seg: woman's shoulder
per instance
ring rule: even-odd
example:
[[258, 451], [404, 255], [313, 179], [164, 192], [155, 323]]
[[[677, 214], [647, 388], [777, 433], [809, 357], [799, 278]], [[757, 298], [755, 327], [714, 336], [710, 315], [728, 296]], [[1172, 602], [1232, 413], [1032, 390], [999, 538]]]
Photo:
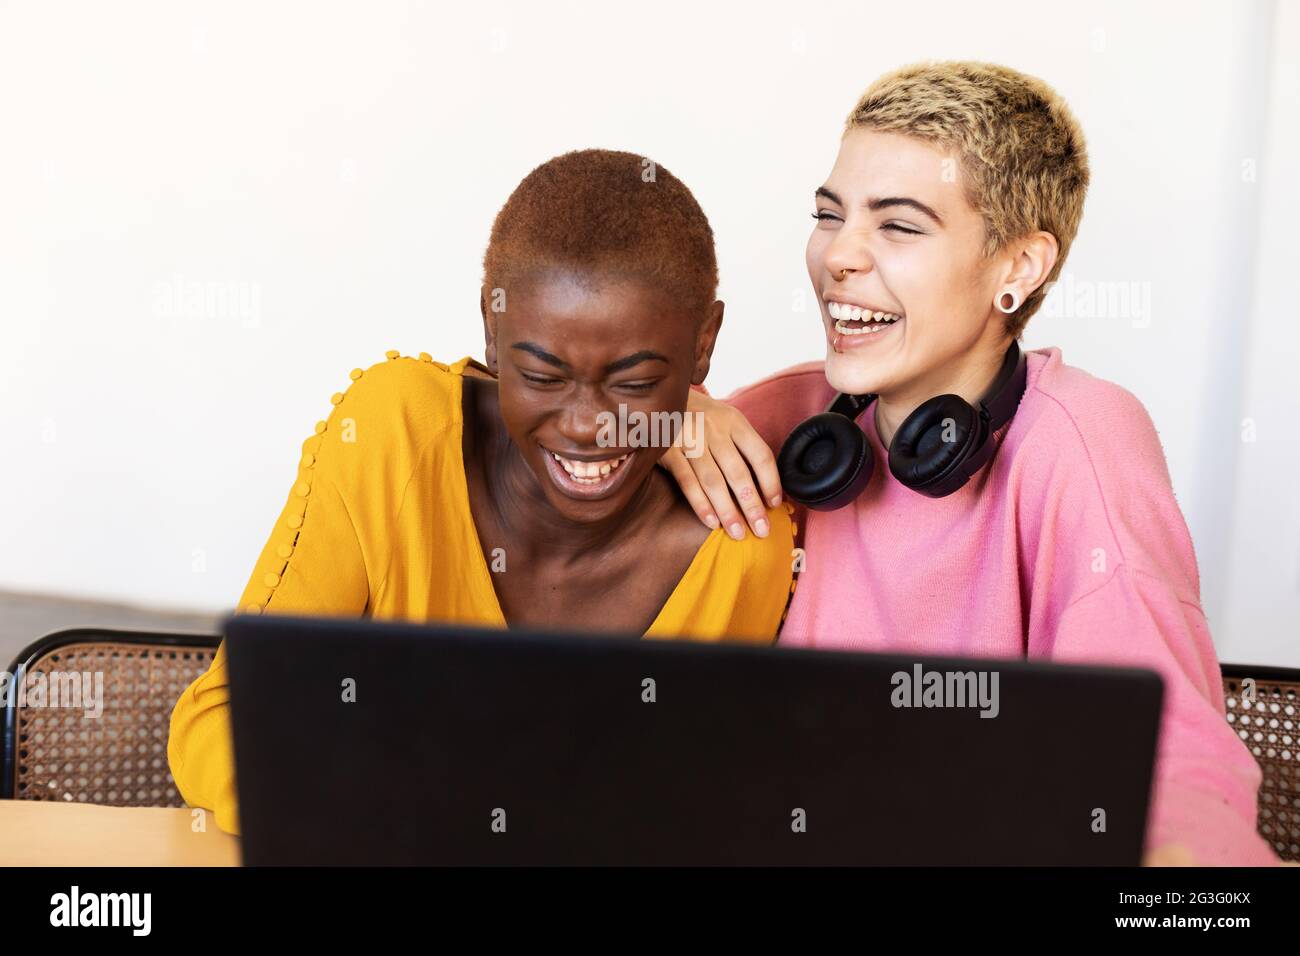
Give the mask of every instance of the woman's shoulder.
[[1142, 471], [1169, 480], [1165, 456], [1152, 418], [1143, 403], [1128, 389], [1064, 362], [1060, 348], [1051, 347], [1028, 352], [1027, 390], [1008, 434], [1008, 440], [1056, 456], [1075, 454], [1084, 457], [1096, 471]]
[[751, 413], [759, 414], [768, 409], [793, 409], [795, 414], [805, 417], [823, 410], [835, 393], [825, 378], [825, 362], [818, 360], [805, 362], [785, 368], [751, 384], [739, 387], [721, 400], [743, 410], [749, 418]]
[[[726, 579], [736, 583], [748, 578], [756, 583], [769, 582], [775, 578], [788, 578], [792, 572], [793, 553], [796, 530], [793, 507], [788, 502], [767, 510], [769, 533], [764, 537], [759, 537], [747, 529], [744, 537], [738, 540], [730, 537], [724, 529], [717, 528], [707, 533], [696, 547], [695, 559], [689, 572], [712, 584], [719, 584]], [[679, 520], [699, 531], [704, 529], [693, 512], [684, 508]]]
[[389, 414], [400, 407], [421, 419], [448, 419], [456, 409], [452, 405], [459, 395], [459, 384], [467, 368], [477, 364], [467, 357], [450, 364], [434, 360], [429, 353], [421, 352], [417, 356], [405, 355], [391, 349], [384, 360], [365, 367], [354, 368], [349, 374], [350, 383], [341, 391], [332, 396], [331, 403], [337, 407], [346, 403], [356, 410], [381, 410]]
[[327, 469], [336, 482], [375, 476], [378, 461], [383, 463], [383, 472], [413, 469], [422, 450], [451, 432], [458, 431], [462, 418], [460, 381], [467, 368], [476, 364], [468, 357], [451, 364], [436, 361], [426, 352], [411, 357], [391, 349], [384, 360], [366, 367], [355, 367], [349, 374], [350, 384], [330, 397], [331, 413], [315, 425], [315, 433], [307, 443], [322, 468]]
[[825, 410], [835, 392], [826, 380], [823, 361], [810, 361], [786, 368], [754, 383], [737, 389], [723, 400], [741, 412], [770, 448], [777, 450], [794, 427], [806, 418]]
[[698, 640], [770, 644], [775, 638], [790, 597], [794, 563], [794, 527], [789, 508], [784, 505], [768, 510], [770, 533], [763, 539], [749, 533], [737, 541], [718, 528], [711, 532], [699, 548], [687, 574], [683, 577], [658, 623], [663, 634], [689, 635]]
[[1175, 496], [1164, 451], [1153, 422], [1142, 402], [1130, 390], [1063, 363], [1059, 348], [1031, 351], [1026, 394], [1006, 436], [1006, 457], [1000, 449], [998, 468], [1009, 477], [1007, 487], [1015, 489], [1027, 529], [1050, 519], [1067, 549], [1078, 534], [1089, 539], [1082, 555], [1113, 542], [1120, 560], [1137, 570], [1179, 583], [1178, 587], [1194, 601], [1199, 589], [1190, 535]]
[[792, 574], [796, 528], [793, 506], [784, 503], [766, 511], [770, 531], [762, 539], [749, 530], [741, 540], [733, 539], [720, 529], [711, 535], [722, 559], [744, 570], [745, 574], [758, 580], [769, 581], [774, 578], [789, 578]]
[[333, 409], [326, 424], [346, 423], [355, 429], [354, 441], [360, 441], [362, 428], [373, 432], [373, 436], [391, 439], [429, 435], [459, 422], [462, 416], [460, 404], [461, 382], [467, 369], [478, 365], [468, 357], [451, 364], [436, 361], [426, 352], [412, 357], [390, 349], [385, 360], [366, 367], [355, 367], [349, 374], [350, 384], [330, 398]]

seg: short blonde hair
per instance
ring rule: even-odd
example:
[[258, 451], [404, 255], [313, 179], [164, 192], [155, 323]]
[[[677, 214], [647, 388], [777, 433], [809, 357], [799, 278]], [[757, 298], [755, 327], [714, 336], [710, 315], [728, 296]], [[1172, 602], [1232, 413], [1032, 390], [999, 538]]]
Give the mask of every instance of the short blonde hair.
[[1044, 283], [1007, 318], [1007, 332], [1017, 338], [1042, 302], [1048, 285], [1058, 277], [1079, 225], [1090, 176], [1085, 143], [1080, 126], [1062, 98], [1043, 81], [997, 64], [952, 61], [910, 65], [881, 77], [868, 88], [847, 118], [846, 132], [860, 127], [912, 136], [956, 153], [964, 178], [968, 200], [984, 219], [986, 232], [985, 255], [992, 256], [1011, 241], [1039, 230], [1053, 234], [1059, 243], [1059, 257]]

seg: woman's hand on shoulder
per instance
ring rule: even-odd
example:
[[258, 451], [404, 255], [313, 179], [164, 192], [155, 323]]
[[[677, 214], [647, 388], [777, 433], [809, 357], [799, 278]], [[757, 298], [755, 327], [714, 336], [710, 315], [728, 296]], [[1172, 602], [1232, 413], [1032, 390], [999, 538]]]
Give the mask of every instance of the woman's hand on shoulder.
[[[775, 457], [770, 449], [742, 413], [727, 404], [693, 390], [689, 393], [687, 413], [700, 416], [702, 427], [683, 429], [676, 444], [659, 460], [677, 482], [700, 520], [711, 528], [723, 527], [733, 539], [744, 539], [746, 523], [759, 537], [766, 537], [770, 529], [766, 515], [767, 509], [780, 503], [782, 495]], [[683, 446], [683, 436], [690, 439], [689, 445]]]

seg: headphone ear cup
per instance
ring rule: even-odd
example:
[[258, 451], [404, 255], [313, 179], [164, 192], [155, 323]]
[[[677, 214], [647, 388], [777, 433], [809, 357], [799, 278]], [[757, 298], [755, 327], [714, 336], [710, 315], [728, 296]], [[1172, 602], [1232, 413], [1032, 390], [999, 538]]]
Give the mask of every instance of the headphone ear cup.
[[865, 488], [873, 469], [873, 456], [867, 437], [855, 421], [841, 414], [825, 412], [808, 419], [795, 428], [782, 446], [777, 461], [783, 490], [791, 499], [813, 510], [826, 511], [838, 509], [851, 502]]
[[945, 394], [927, 400], [905, 419], [892, 440], [889, 450], [888, 462], [891, 473], [903, 484], [923, 494], [939, 497], [947, 493], [941, 482], [968, 456], [982, 426], [977, 410], [960, 396]]

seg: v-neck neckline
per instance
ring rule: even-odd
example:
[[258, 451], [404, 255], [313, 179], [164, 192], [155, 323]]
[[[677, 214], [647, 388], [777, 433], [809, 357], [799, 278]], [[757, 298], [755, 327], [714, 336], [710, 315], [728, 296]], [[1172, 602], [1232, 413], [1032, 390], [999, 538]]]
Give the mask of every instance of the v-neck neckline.
[[[471, 560], [480, 583], [491, 597], [497, 625], [505, 629], [509, 626], [493, 581], [493, 574], [488, 565], [473, 514], [469, 492], [464, 450], [465, 410], [464, 370], [467, 365], [476, 363], [468, 356], [448, 367], [455, 377], [453, 388], [453, 398], [455, 442], [454, 447], [457, 490], [469, 530], [476, 546], [467, 550], [474, 552]], [[642, 637], [655, 635], [679, 593], [681, 584], [691, 576], [707, 551], [715, 547], [715, 536], [722, 533], [722, 528], [713, 529], [697, 549], [690, 563]]]

